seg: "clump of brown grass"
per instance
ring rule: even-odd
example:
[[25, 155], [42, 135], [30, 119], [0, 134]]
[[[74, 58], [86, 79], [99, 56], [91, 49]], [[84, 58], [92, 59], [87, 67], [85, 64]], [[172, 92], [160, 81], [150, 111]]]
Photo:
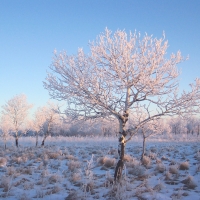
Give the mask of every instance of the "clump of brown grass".
[[102, 165], [107, 168], [110, 168], [114, 166], [116, 162], [116, 159], [115, 158], [111, 158], [104, 156], [106, 157], [101, 157], [96, 161], [101, 165]]
[[163, 184], [162, 183], [158, 183], [160, 184], [155, 185], [153, 189], [154, 191], [158, 192], [164, 188]]
[[60, 153], [58, 152], [49, 152], [48, 155], [49, 159], [59, 159], [60, 157]]
[[169, 172], [172, 174], [178, 174], [179, 173], [178, 166], [176, 165], [171, 165], [169, 168]]
[[84, 191], [88, 192], [92, 192], [95, 186], [93, 181], [88, 182], [85, 186], [84, 184], [84, 189], [83, 187]]
[[7, 163], [7, 159], [3, 157], [0, 157], [0, 167], [5, 167]]
[[158, 163], [156, 167], [156, 170], [161, 173], [163, 173], [166, 169], [165, 165], [162, 163]]
[[82, 178], [81, 179], [81, 174], [79, 173], [73, 173], [71, 177], [71, 181], [77, 183], [75, 182], [79, 182]]
[[168, 170], [165, 174], [165, 180], [171, 180], [171, 174]]
[[24, 168], [21, 173], [24, 174], [32, 175], [32, 170], [29, 166], [28, 168]]
[[189, 162], [187, 161], [185, 162], [180, 163], [179, 169], [182, 170], [188, 170], [189, 168]]
[[124, 159], [124, 161], [129, 162], [131, 162], [133, 159], [133, 157], [127, 154], [125, 154]]
[[146, 168], [145, 167], [140, 165], [137, 165], [132, 168], [128, 169], [128, 173], [135, 176], [142, 177], [146, 177], [147, 176], [146, 172]]
[[131, 161], [126, 163], [126, 167], [128, 168], [132, 168], [140, 164], [140, 162], [134, 158], [133, 157]]
[[151, 159], [147, 156], [143, 156], [143, 157], [142, 161], [141, 161], [144, 166], [149, 167], [151, 164]]
[[57, 175], [51, 175], [48, 180], [50, 184], [53, 184], [60, 181], [60, 177]]
[[151, 160], [156, 160], [157, 156], [157, 154], [152, 152], [149, 153], [149, 158], [153, 159]]
[[195, 189], [197, 186], [196, 182], [195, 182], [193, 177], [192, 176], [188, 176], [187, 178], [182, 181], [182, 183], [184, 183], [187, 188], [191, 189]]
[[61, 191], [61, 188], [58, 186], [56, 185], [54, 186], [45, 193], [45, 195], [49, 195], [59, 193], [57, 192]]
[[81, 163], [79, 161], [75, 161], [71, 160], [71, 161], [67, 163], [68, 167], [68, 169], [71, 171], [73, 171], [78, 170], [76, 169], [81, 167]]
[[78, 159], [72, 155], [68, 154], [70, 155], [65, 155], [65, 158], [69, 160], [74, 160], [74, 161]]

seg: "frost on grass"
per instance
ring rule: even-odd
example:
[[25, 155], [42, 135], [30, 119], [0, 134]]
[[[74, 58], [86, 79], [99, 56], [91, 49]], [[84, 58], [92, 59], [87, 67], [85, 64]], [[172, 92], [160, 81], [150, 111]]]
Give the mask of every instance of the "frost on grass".
[[[116, 150], [110, 148], [115, 140], [107, 143], [100, 141], [95, 141], [91, 144], [82, 141], [76, 141], [67, 142], [63, 145], [48, 145], [43, 148], [20, 148], [17, 150], [8, 146], [7, 151], [0, 150], [1, 158], [6, 158], [7, 162], [5, 167], [0, 168], [0, 199], [7, 197], [15, 199], [32, 199], [36, 198], [51, 199], [84, 199], [124, 199], [128, 200], [135, 199], [161, 199], [162, 194], [165, 194], [167, 198], [171, 199], [182, 198], [186, 195], [197, 197], [200, 191], [200, 188], [198, 183], [200, 171], [199, 162], [197, 159], [198, 154], [198, 144], [194, 150], [192, 142], [188, 145], [176, 144], [160, 144], [146, 146], [147, 155], [142, 164], [141, 157], [141, 148], [140, 143], [133, 143], [128, 147], [126, 152], [122, 179], [120, 184], [114, 184], [113, 178], [114, 169], [116, 165]], [[94, 149], [97, 143], [98, 149]], [[181, 159], [184, 153], [184, 160]], [[188, 152], [187, 156], [184, 152]], [[189, 169], [187, 167], [190, 162]], [[194, 176], [187, 176], [191, 174]], [[92, 154], [96, 152], [94, 156]]]

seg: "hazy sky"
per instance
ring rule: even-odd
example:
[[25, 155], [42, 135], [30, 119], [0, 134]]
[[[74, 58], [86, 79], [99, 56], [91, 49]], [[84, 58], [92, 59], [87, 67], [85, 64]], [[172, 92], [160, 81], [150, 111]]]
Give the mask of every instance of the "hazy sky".
[[35, 108], [39, 106], [45, 105], [49, 98], [48, 92], [43, 87], [43, 82], [45, 79], [48, 68], [51, 63], [54, 49], [58, 51], [65, 50], [70, 54], [76, 54], [78, 47], [83, 47], [87, 53], [88, 49], [88, 41], [94, 40], [98, 34], [104, 31], [106, 26], [114, 32], [118, 29], [123, 29], [128, 32], [138, 30], [143, 36], [145, 32], [159, 38], [161, 37], [164, 30], [169, 44], [168, 54], [180, 50], [185, 58], [188, 54], [190, 59], [178, 66], [182, 68], [181, 83], [181, 89], [188, 89], [187, 85], [192, 82], [196, 77], [200, 77], [200, 0], [170, 0], [78, 0], [0, 0], [0, 108], [8, 100], [14, 96], [22, 93], [26, 94], [29, 102], [35, 104]]

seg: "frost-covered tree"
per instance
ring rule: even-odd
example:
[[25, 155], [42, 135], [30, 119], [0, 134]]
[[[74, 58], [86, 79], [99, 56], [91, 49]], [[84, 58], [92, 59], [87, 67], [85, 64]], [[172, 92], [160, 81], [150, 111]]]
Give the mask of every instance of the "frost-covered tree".
[[176, 134], [174, 135], [179, 134], [183, 134], [187, 132], [186, 127], [187, 125], [185, 119], [184, 119], [180, 117], [174, 117], [170, 119], [169, 125], [171, 129], [171, 133]]
[[3, 138], [4, 144], [5, 150], [6, 148], [6, 143], [10, 132], [11, 126], [9, 117], [6, 115], [2, 115], [0, 121], [0, 129], [1, 137]]
[[[146, 145], [146, 141], [149, 137], [154, 136], [157, 134], [161, 134], [165, 131], [166, 127], [164, 124], [164, 121], [160, 119], [161, 120], [154, 120], [148, 121], [148, 122], [143, 124], [138, 130], [138, 134], [142, 135], [143, 142], [142, 149], [141, 159], [142, 161], [145, 154]], [[140, 122], [147, 118], [146, 114], [143, 109], [139, 108], [136, 108], [136, 110], [137, 112], [132, 113], [131, 111], [130, 114], [128, 125], [130, 129], [138, 124], [140, 124]]]
[[13, 130], [15, 134], [15, 141], [17, 148], [18, 146], [18, 140], [20, 135], [19, 134], [20, 129], [24, 127], [26, 122], [27, 122], [29, 111], [33, 106], [33, 105], [28, 103], [27, 100], [26, 95], [22, 94], [14, 96], [12, 99], [11, 99], [3, 106], [2, 107], [2, 114], [8, 116], [12, 128], [12, 132]]
[[38, 145], [38, 136], [40, 132], [41, 134], [43, 127], [43, 126], [46, 120], [46, 116], [44, 112], [44, 108], [42, 107], [40, 107], [35, 111], [34, 116], [33, 122], [32, 124], [32, 128], [35, 133], [36, 139], [36, 148]]
[[48, 102], [47, 106], [42, 107], [41, 110], [43, 116], [42, 117], [43, 123], [41, 128], [41, 132], [42, 130], [44, 136], [41, 145], [44, 146], [45, 141], [48, 136], [52, 134], [56, 127], [56, 126], [60, 124], [60, 116], [57, 112], [57, 106], [51, 102]]
[[[44, 87], [48, 90], [51, 97], [58, 100], [62, 100], [67, 102], [67, 106], [65, 114], [75, 119], [94, 120], [98, 118], [105, 118], [110, 119], [114, 118], [118, 119], [120, 137], [119, 138], [119, 152], [120, 158], [117, 166], [115, 175], [117, 175], [117, 170], [123, 166], [124, 154], [125, 145], [137, 131], [142, 126], [149, 121], [158, 119], [167, 115], [183, 115], [187, 113], [197, 112], [199, 108], [200, 94], [200, 80], [196, 79], [189, 92], [185, 91], [181, 92], [178, 91], [178, 78], [180, 73], [176, 65], [184, 60], [179, 50], [176, 54], [166, 55], [168, 44], [164, 37], [159, 39], [146, 35], [142, 38], [138, 32], [128, 34], [124, 31], [118, 30], [113, 35], [110, 30], [106, 29], [104, 33], [100, 34], [95, 41], [89, 43], [90, 50], [90, 54], [85, 54], [83, 49], [78, 49], [77, 55], [68, 56], [66, 52], [57, 53], [55, 50], [55, 55], [47, 77], [44, 83]], [[144, 109], [147, 117], [134, 126], [131, 130], [127, 130], [126, 125], [129, 118], [130, 111], [134, 112], [140, 107]]]

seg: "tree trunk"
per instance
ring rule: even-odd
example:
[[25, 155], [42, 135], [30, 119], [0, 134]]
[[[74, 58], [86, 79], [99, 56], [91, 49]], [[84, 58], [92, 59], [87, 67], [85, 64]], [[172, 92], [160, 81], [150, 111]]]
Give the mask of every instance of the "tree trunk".
[[119, 142], [118, 149], [119, 159], [117, 165], [115, 169], [114, 177], [114, 181], [119, 181], [121, 179], [122, 175], [123, 167], [124, 167], [124, 163], [125, 147], [126, 141], [125, 137], [126, 137], [125, 125], [128, 120], [128, 113], [125, 111], [123, 115], [118, 118], [119, 122], [119, 134], [120, 134], [119, 138]]
[[42, 146], [44, 146], [44, 143], [47, 137], [47, 135], [45, 135], [42, 141], [41, 147]]
[[42, 142], [41, 146], [44, 146], [45, 138], [42, 140]]
[[36, 148], [38, 145], [38, 133], [36, 133]]
[[18, 147], [18, 137], [15, 138], [16, 147]]
[[145, 154], [146, 142], [146, 138], [143, 134], [143, 148], [142, 152], [141, 161], [142, 161]]

